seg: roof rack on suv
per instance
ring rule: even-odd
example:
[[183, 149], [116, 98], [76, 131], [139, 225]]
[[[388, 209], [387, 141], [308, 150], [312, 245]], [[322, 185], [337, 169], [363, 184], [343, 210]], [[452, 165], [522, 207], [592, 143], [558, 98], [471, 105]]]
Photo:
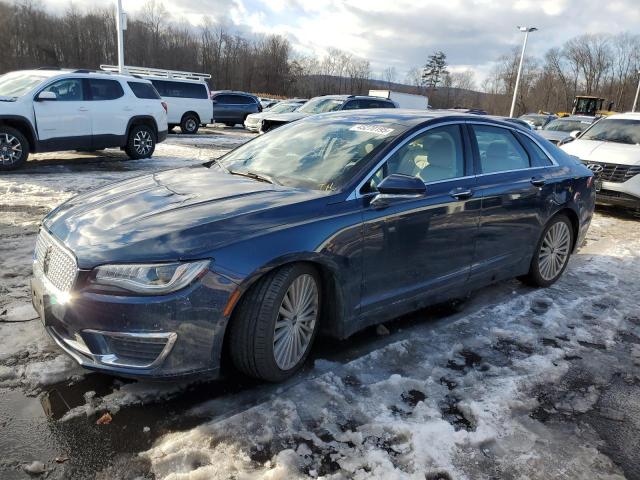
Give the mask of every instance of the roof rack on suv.
[[[211, 74], [193, 72], [179, 71], [143, 67], [125, 66], [125, 73], [131, 75], [140, 75], [179, 79], [194, 80], [202, 81], [211, 78]], [[113, 65], [100, 65], [100, 69], [107, 72], [119, 73], [118, 67]]]

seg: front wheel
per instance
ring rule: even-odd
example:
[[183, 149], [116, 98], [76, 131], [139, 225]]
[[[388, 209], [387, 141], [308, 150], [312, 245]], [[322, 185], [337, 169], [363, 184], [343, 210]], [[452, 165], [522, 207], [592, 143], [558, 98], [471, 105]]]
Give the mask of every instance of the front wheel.
[[296, 264], [283, 267], [265, 276], [248, 292], [239, 306], [230, 326], [230, 354], [236, 368], [250, 376], [272, 382], [279, 382], [293, 375], [304, 363], [310, 351], [318, 328], [321, 300], [321, 285], [318, 273], [311, 265]]
[[19, 131], [11, 127], [4, 126], [0, 126], [0, 171], [5, 170], [11, 170], [19, 168], [27, 161], [29, 154], [29, 145], [25, 136]]
[[529, 273], [521, 279], [532, 286], [546, 287], [551, 285], [557, 281], [566, 268], [569, 260], [573, 243], [573, 229], [570, 221], [565, 215], [561, 214], [553, 218], [546, 226], [539, 241], [531, 263]]
[[125, 150], [128, 156], [132, 159], [137, 159], [150, 158], [155, 150], [155, 133], [152, 128], [146, 125], [138, 125], [131, 128]]

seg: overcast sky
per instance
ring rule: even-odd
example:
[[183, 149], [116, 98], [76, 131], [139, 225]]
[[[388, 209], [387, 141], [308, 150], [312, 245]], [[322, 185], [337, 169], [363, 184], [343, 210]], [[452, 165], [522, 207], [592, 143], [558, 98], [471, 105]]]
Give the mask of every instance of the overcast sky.
[[[378, 78], [385, 67], [394, 65], [402, 82], [409, 67], [423, 65], [428, 55], [437, 49], [446, 52], [451, 70], [474, 69], [478, 81], [485, 76], [494, 60], [522, 42], [522, 34], [517, 31], [516, 25], [537, 26], [540, 30], [530, 36], [528, 53], [541, 56], [549, 47], [561, 45], [564, 41], [580, 33], [617, 32], [626, 30], [640, 34], [640, 0], [345, 0], [161, 0], [174, 19], [183, 18], [196, 25], [208, 14], [212, 19], [259, 33], [277, 33], [287, 36], [298, 52], [322, 54], [327, 47], [336, 47], [370, 60], [373, 76]], [[69, 6], [69, 0], [40, 0], [49, 10], [60, 11]], [[74, 4], [80, 7], [115, 4], [115, 0], [73, 0]], [[124, 9], [134, 15], [146, 0], [123, 0]]]

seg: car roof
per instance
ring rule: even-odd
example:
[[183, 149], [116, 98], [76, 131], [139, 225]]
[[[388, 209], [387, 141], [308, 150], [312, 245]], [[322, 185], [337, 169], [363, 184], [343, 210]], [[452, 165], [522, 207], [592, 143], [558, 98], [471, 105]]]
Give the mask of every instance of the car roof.
[[567, 120], [580, 121], [584, 122], [587, 121], [591, 122], [595, 121], [595, 117], [593, 116], [581, 115], [571, 115], [569, 116], [561, 117], [555, 120]]
[[117, 79], [125, 81], [140, 80], [144, 82], [149, 81], [145, 78], [143, 78], [136, 75], [131, 75], [105, 72], [105, 71], [86, 69], [68, 69], [46, 68], [36, 69], [15, 71], [6, 73], [22, 73], [31, 75], [44, 76], [49, 78], [53, 78], [57, 76], [64, 77], [62, 76], [77, 75], [86, 78], [111, 79]]
[[519, 129], [527, 132], [526, 128], [517, 123], [501, 120], [484, 115], [470, 114], [462, 113], [446, 110], [430, 110], [428, 111], [404, 109], [361, 109], [359, 110], [343, 110], [324, 113], [307, 117], [308, 120], [327, 118], [338, 120], [342, 119], [369, 122], [379, 121], [385, 123], [393, 123], [411, 128], [431, 120], [446, 119], [462, 121], [467, 120], [490, 123], [500, 126]]
[[372, 96], [368, 95], [359, 95], [337, 94], [332, 95], [326, 95], [314, 97], [314, 99], [321, 98], [333, 99], [340, 100], [363, 99], [370, 99], [386, 101], [386, 102], [393, 103], [392, 101], [383, 97]]
[[640, 113], [638, 112], [624, 112], [626, 113], [622, 113], [610, 115], [603, 118], [604, 119], [620, 119], [635, 120], [639, 120], [640, 122]]
[[211, 91], [211, 95], [227, 94], [240, 95], [247, 96], [255, 99], [259, 99], [256, 96], [250, 93], [240, 91], [226, 90], [219, 90], [215, 91]]

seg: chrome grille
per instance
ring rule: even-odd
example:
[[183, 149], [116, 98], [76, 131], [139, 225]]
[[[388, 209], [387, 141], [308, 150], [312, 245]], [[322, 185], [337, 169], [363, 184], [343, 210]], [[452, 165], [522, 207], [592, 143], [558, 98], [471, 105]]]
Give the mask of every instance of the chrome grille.
[[599, 178], [605, 181], [617, 183], [623, 183], [640, 173], [640, 165], [638, 166], [615, 164], [599, 162], [583, 162], [587, 165], [592, 164], [600, 165], [604, 168]]
[[72, 254], [64, 248], [47, 233], [41, 230], [36, 242], [36, 246], [34, 254], [34, 274], [37, 276], [43, 275], [53, 286], [62, 292], [69, 292], [72, 288], [76, 278], [77, 272], [77, 267], [75, 259]]

